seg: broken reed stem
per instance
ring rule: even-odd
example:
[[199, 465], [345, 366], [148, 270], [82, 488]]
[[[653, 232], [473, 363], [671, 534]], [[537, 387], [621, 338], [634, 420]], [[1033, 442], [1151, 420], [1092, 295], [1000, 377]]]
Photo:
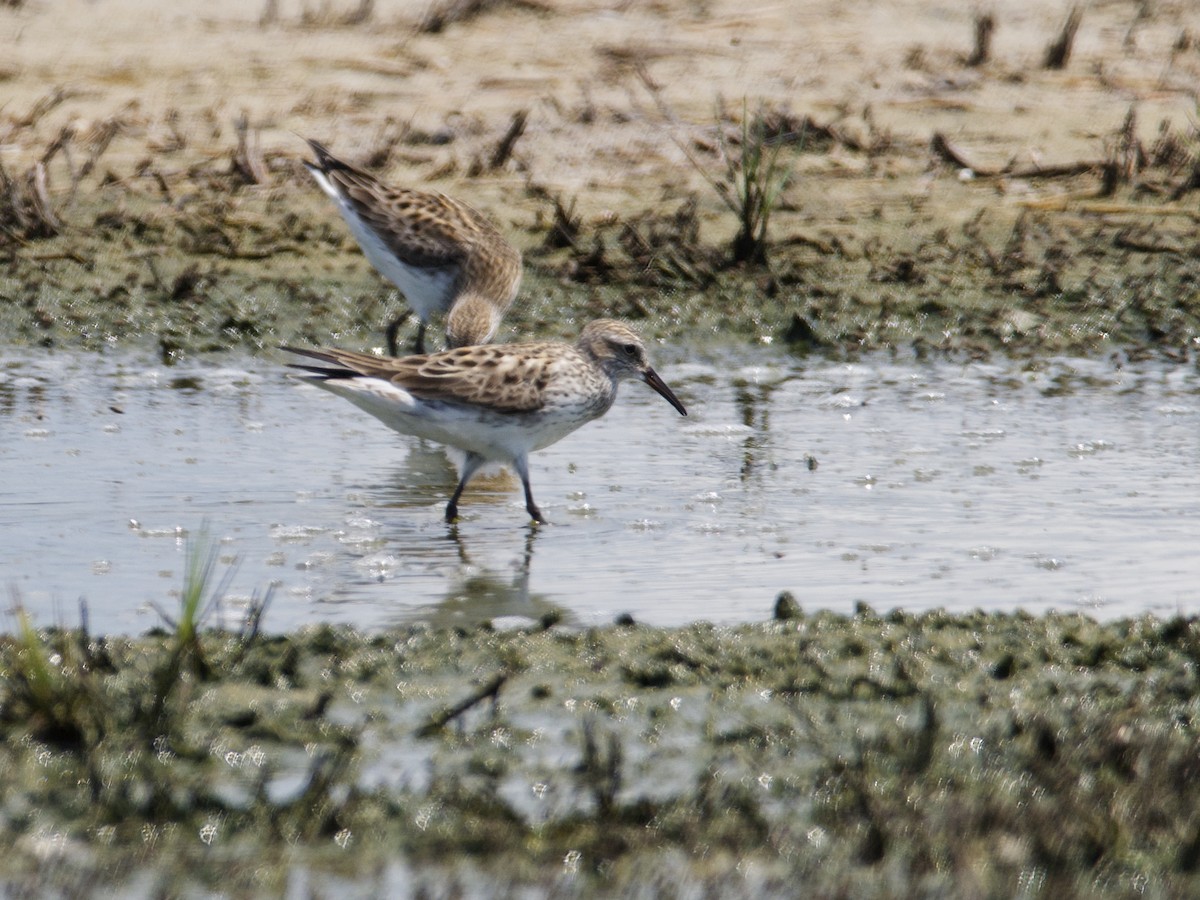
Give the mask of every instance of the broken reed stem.
[[122, 129], [123, 123], [119, 118], [109, 117], [97, 127], [91, 137], [91, 149], [79, 172], [79, 178], [84, 178], [92, 172], [100, 158], [107, 150], [112, 142]]
[[1077, 6], [1073, 6], [1070, 11], [1057, 40], [1047, 48], [1043, 67], [1047, 69], [1056, 70], [1064, 69], [1069, 61], [1072, 52], [1074, 39], [1082, 20], [1082, 10]]
[[50, 93], [39, 99], [25, 116], [17, 119], [15, 123], [18, 128], [29, 128], [35, 125], [48, 113], [67, 99], [68, 93], [62, 86], [56, 86]]
[[523, 135], [528, 117], [528, 110], [522, 109], [514, 113], [508, 129], [504, 136], [498, 143], [489, 162], [488, 169], [495, 170], [501, 168], [511, 156], [514, 147], [519, 138]]
[[1145, 165], [1147, 159], [1145, 151], [1137, 136], [1136, 126], [1137, 122], [1136, 107], [1131, 105], [1122, 126], [1117, 132], [1103, 166], [1100, 196], [1105, 197], [1112, 196], [1120, 185], [1134, 183], [1139, 173]]
[[985, 64], [990, 60], [992, 38], [995, 28], [995, 18], [991, 13], [977, 14], [974, 21], [974, 48], [967, 60], [967, 66], [975, 67]]
[[447, 0], [449, 1], [431, 5], [417, 27], [418, 33], [434, 34], [442, 32], [448, 25], [467, 20], [477, 15], [496, 3], [496, 0]]
[[0, 163], [0, 229], [14, 235], [19, 240], [52, 237], [60, 232], [63, 224], [54, 211], [50, 199], [45, 165], [39, 160], [23, 176], [11, 177]]
[[263, 185], [269, 182], [269, 174], [259, 146], [256, 132], [253, 141], [250, 137], [248, 115], [243, 111], [234, 122], [238, 143], [232, 162], [233, 170], [241, 176], [248, 184]]
[[479, 703], [489, 698], [497, 699], [500, 690], [509, 677], [509, 671], [502, 670], [493, 677], [476, 691], [449, 709], [430, 717], [429, 721], [416, 732], [419, 737], [426, 737], [435, 733], [451, 721], [455, 719]]

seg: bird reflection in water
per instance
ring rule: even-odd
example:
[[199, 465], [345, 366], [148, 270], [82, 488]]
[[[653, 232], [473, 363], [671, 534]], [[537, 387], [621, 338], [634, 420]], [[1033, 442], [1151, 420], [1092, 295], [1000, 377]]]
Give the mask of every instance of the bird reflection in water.
[[[395, 623], [427, 622], [437, 627], [473, 627], [482, 622], [511, 617], [539, 622], [549, 618], [556, 621], [564, 616], [564, 610], [544, 595], [530, 592], [530, 576], [539, 530], [531, 524], [517, 531], [508, 523], [489, 527], [486, 515], [476, 512], [473, 518], [485, 520], [482, 527], [453, 525], [428, 530], [410, 517], [381, 516], [380, 511], [440, 507], [442, 495], [454, 487], [456, 475], [444, 448], [432, 442], [411, 440], [405, 460], [374, 488], [363, 486], [366, 505], [372, 517], [389, 520], [381, 536], [389, 554], [407, 561], [425, 588], [431, 575], [442, 585], [438, 590], [423, 594], [430, 602], [414, 602], [411, 593], [396, 611]], [[512, 505], [521, 495], [513, 492], [516, 480], [506, 469], [476, 478], [469, 487], [473, 511], [485, 504]], [[404, 585], [404, 575], [396, 572], [395, 584]]]
[[524, 547], [521, 557], [508, 569], [489, 568], [472, 561], [466, 542], [457, 527], [450, 527], [447, 539], [456, 545], [460, 565], [458, 571], [449, 575], [445, 599], [427, 608], [423, 617], [436, 626], [462, 625], [513, 617], [548, 623], [556, 623], [564, 618], [564, 610], [545, 596], [530, 592], [530, 576], [535, 546], [540, 530], [530, 525], [525, 528]]
[[752, 382], [738, 379], [735, 383], [735, 403], [741, 418], [741, 423], [750, 429], [743, 443], [742, 460], [739, 473], [741, 482], [752, 480], [761, 481], [765, 473], [770, 471], [774, 465], [770, 460], [769, 444], [770, 426], [769, 414], [772, 394], [776, 384]]

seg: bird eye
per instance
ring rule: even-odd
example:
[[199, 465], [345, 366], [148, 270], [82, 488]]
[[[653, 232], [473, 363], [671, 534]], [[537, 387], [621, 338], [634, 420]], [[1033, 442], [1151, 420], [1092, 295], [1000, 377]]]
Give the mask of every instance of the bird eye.
[[636, 344], [631, 343], [623, 345], [622, 350], [628, 356], [633, 357], [637, 357], [638, 348]]

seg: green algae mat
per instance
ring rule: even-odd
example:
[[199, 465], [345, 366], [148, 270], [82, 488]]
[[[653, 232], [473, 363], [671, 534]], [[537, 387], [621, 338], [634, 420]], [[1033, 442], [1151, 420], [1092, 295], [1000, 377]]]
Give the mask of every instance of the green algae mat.
[[796, 896], [979, 896], [1188, 896], [1200, 891], [1200, 808], [1197, 804], [1200, 624], [1191, 619], [1100, 622], [1071, 615], [806, 613], [784, 600], [774, 621], [729, 628], [563, 627], [552, 619], [520, 630], [411, 628], [369, 635], [323, 626], [285, 637], [176, 630], [130, 639], [28, 629], [1, 640], [0, 836], [11, 849], [0, 862], [0, 880], [14, 896], [83, 896], [98, 893], [270, 895], [292, 890], [352, 896]]

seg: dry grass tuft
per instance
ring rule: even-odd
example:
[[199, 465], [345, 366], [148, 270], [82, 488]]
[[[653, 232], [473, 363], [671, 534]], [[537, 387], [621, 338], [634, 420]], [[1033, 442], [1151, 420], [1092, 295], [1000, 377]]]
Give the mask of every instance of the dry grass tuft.
[[22, 243], [26, 241], [52, 237], [59, 234], [63, 226], [51, 203], [48, 190], [45, 162], [39, 161], [22, 173], [13, 178], [0, 162], [0, 245], [7, 243]]

